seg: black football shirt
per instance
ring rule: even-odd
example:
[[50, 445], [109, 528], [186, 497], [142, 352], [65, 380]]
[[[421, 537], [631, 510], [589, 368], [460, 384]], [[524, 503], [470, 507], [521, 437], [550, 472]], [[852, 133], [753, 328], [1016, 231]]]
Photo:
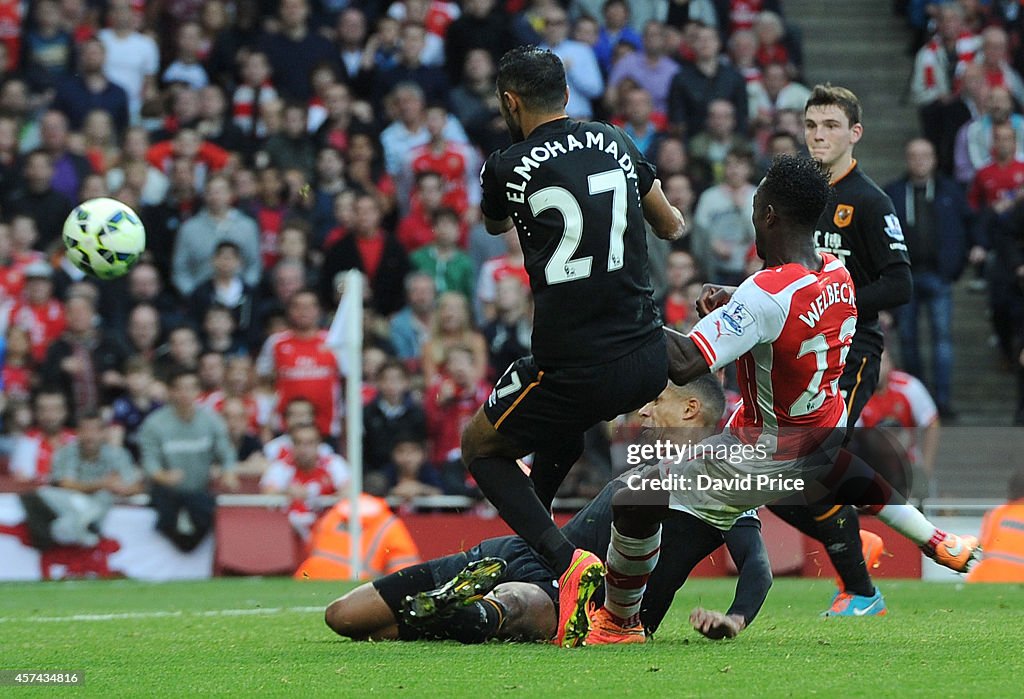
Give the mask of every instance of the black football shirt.
[[517, 228], [535, 303], [532, 352], [540, 368], [592, 366], [618, 359], [643, 345], [662, 330], [648, 274], [648, 255], [641, 199], [652, 188], [656, 169], [644, 159], [630, 138], [619, 128], [603, 122], [584, 122], [563, 118], [540, 125], [528, 138], [488, 157], [481, 171], [482, 211], [487, 218], [500, 221], [510, 217]]
[[[833, 185], [835, 198], [824, 211], [816, 227], [815, 242], [817, 249], [835, 255], [846, 265], [856, 288], [861, 288], [877, 280], [888, 265], [901, 263], [909, 265], [910, 261], [900, 222], [889, 197], [854, 163], [853, 168]], [[858, 324], [854, 342], [859, 343], [867, 341], [881, 349], [882, 336], [876, 310], [863, 308], [858, 302]]]

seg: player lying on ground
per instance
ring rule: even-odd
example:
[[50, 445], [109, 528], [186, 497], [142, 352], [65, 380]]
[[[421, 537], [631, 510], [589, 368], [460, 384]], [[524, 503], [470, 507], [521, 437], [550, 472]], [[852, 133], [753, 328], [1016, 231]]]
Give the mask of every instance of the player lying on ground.
[[[587, 627], [585, 602], [601, 582], [603, 566], [598, 556], [574, 546], [553, 523], [548, 510], [557, 488], [582, 452], [584, 432], [593, 425], [636, 410], [659, 395], [667, 381], [667, 352], [649, 277], [645, 219], [658, 237], [671, 240], [681, 237], [685, 227], [680, 212], [666, 200], [654, 171], [627, 134], [613, 124], [570, 120], [565, 111], [568, 95], [564, 66], [554, 53], [534, 47], [519, 47], [506, 52], [499, 64], [495, 87], [500, 111], [509, 127], [513, 145], [489, 156], [481, 171], [482, 197], [481, 208], [487, 230], [494, 235], [515, 231], [521, 243], [534, 300], [534, 323], [530, 356], [515, 361], [497, 383], [489, 399], [462, 434], [462, 457], [480, 488], [510, 527], [536, 551], [559, 576], [559, 626], [555, 642], [570, 646], [581, 643]], [[527, 478], [515, 460], [533, 452], [533, 470]]]
[[[518, 536], [486, 540], [469, 551], [429, 561], [363, 585], [332, 603], [325, 613], [326, 623], [339, 634], [355, 639], [402, 639], [438, 638], [480, 643], [487, 639], [549, 640], [555, 635], [558, 597], [554, 584], [555, 572]], [[676, 594], [696, 564], [725, 541], [739, 571], [736, 596], [727, 613], [695, 608], [690, 618], [694, 628], [710, 638], [733, 637], [753, 621], [771, 585], [771, 570], [760, 534], [760, 521], [753, 515], [740, 517], [730, 531], [721, 530], [687, 515], [665, 523], [666, 539], [674, 544], [665, 548], [650, 578], [640, 618], [647, 633], [655, 632]], [[712, 434], [724, 407], [724, 395], [716, 378], [707, 375], [681, 388], [670, 383], [660, 396], [641, 409], [646, 441], [653, 443], [669, 428], [689, 430], [696, 441]], [[578, 548], [604, 551], [608, 549], [614, 495], [639, 476], [639, 466], [606, 485], [602, 492], [560, 530]]]
[[[767, 267], [748, 279], [726, 299], [703, 299], [707, 313], [688, 336], [669, 334], [671, 380], [682, 384], [737, 360], [743, 403], [730, 420], [726, 432], [709, 441], [733, 447], [748, 447], [741, 460], [706, 455], [676, 464], [662, 464], [647, 473], [653, 480], [675, 475], [678, 485], [674, 491], [622, 489], [613, 500], [613, 524], [608, 554], [605, 604], [592, 617], [586, 644], [642, 642], [645, 638], [638, 616], [647, 579], [657, 563], [662, 534], [661, 522], [683, 511], [722, 528], [730, 528], [742, 511], [781, 499], [786, 494], [773, 485], [748, 489], [728, 486], [705, 489], [686, 486], [702, 479], [771, 476], [778, 483], [791, 482], [791, 495], [803, 490], [816, 501], [816, 493], [838, 485], [827, 478], [851, 464], [849, 452], [841, 452], [848, 412], [837, 386], [857, 322], [854, 289], [848, 270], [834, 256], [814, 250], [814, 224], [829, 199], [829, 182], [818, 165], [808, 159], [781, 157], [774, 162], [755, 193], [753, 218], [758, 253]], [[859, 476], [864, 462], [852, 464], [851, 475]]]

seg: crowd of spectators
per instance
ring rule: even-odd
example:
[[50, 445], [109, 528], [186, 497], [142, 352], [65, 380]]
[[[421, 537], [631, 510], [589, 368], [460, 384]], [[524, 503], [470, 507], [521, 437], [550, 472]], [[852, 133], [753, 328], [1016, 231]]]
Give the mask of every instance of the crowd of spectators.
[[[209, 521], [209, 490], [259, 478], [261, 490], [290, 494], [295, 525], [309, 528], [306, 500], [343, 488], [349, 465], [334, 454], [342, 438], [341, 377], [325, 338], [341, 272], [356, 268], [366, 275], [364, 371], [364, 479], [370, 492], [405, 499], [427, 494], [476, 494], [459, 460], [459, 433], [510, 361], [530, 351], [531, 296], [517, 237], [489, 237], [480, 222], [478, 171], [485, 155], [509, 142], [493, 86], [497, 61], [509, 47], [531, 42], [552, 49], [566, 64], [572, 117], [606, 119], [621, 126], [657, 168], [668, 198], [692, 223], [690, 235], [674, 246], [650, 237], [652, 281], [668, 325], [686, 331], [695, 321], [694, 302], [702, 282], [736, 283], [757, 267], [750, 217], [754, 185], [772, 155], [803, 150], [802, 54], [799, 31], [783, 18], [778, 0], [462, 0], [316, 0], [171, 2], [42, 0], [4, 5], [0, 53], [0, 318], [3, 340], [3, 428], [11, 475], [38, 484], [51, 483], [53, 454], [74, 447], [74, 431], [83, 419], [104, 418], [111, 443], [127, 450], [148, 492], [165, 505], [161, 527], [183, 547], [193, 546]], [[94, 196], [114, 196], [138, 210], [147, 229], [147, 253], [125, 278], [101, 284], [84, 276], [61, 257], [60, 228], [73, 204]], [[609, 428], [590, 433], [585, 463], [566, 485], [566, 494], [590, 495], [609, 475]], [[977, 85], [978, 101], [964, 102], [966, 115], [983, 103], [998, 111], [997, 89]], [[994, 136], [985, 125], [956, 152], [966, 158], [986, 149], [974, 141]], [[125, 477], [109, 477], [120, 489], [144, 487]], [[933, 89], [927, 101], [954, 102]], [[982, 83], [991, 82], [991, 60], [983, 66]]]
[[1024, 105], [1024, 13], [1019, 3], [993, 2], [961, 2], [928, 3], [912, 0], [906, 6], [908, 19], [915, 30], [915, 55], [909, 95], [920, 116], [921, 137], [906, 144], [907, 175], [886, 187], [903, 222], [912, 264], [915, 290], [913, 301], [897, 313], [902, 361], [909, 373], [924, 377], [918, 316], [927, 315], [930, 326], [931, 384], [941, 413], [951, 414], [953, 284], [967, 268], [972, 288], [988, 295], [993, 334], [1005, 369], [1016, 373], [1018, 386], [1015, 424], [1024, 425], [1024, 116], [1021, 112]]

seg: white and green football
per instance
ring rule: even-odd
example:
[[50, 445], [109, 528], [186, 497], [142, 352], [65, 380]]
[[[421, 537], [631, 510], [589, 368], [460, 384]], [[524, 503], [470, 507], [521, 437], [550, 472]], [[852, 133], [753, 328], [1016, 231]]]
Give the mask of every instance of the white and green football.
[[89, 275], [104, 280], [115, 279], [126, 274], [139, 257], [145, 248], [146, 239], [145, 230], [140, 218], [128, 205], [111, 198], [95, 198], [84, 202], [75, 207], [64, 223], [62, 234], [68, 258], [77, 268]]

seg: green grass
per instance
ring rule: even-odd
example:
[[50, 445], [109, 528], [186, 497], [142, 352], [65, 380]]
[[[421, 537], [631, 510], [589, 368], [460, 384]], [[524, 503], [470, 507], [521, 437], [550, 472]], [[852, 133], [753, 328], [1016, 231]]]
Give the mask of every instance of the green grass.
[[[882, 587], [891, 611], [882, 619], [818, 619], [817, 613], [831, 597], [832, 587], [823, 581], [777, 580], [758, 622], [732, 642], [709, 642], [688, 629], [686, 617], [695, 604], [721, 609], [729, 605], [733, 580], [693, 580], [679, 595], [655, 642], [642, 646], [563, 649], [542, 645], [489, 644], [467, 648], [454, 643], [353, 643], [336, 638], [323, 624], [321, 613], [303, 608], [323, 606], [349, 586], [273, 579], [222, 579], [209, 582], [150, 584], [127, 581], [20, 584], [0, 584], [0, 668], [43, 671], [84, 670], [87, 685], [63, 692], [107, 696], [183, 696], [196, 693], [240, 695], [434, 697], [716, 696], [757, 697], [1019, 696], [1024, 678], [1024, 586], [969, 586], [886, 581]], [[136, 618], [57, 620], [53, 617], [135, 613], [147, 614]], [[264, 613], [236, 617], [204, 612], [260, 608]], [[22, 696], [38, 690], [0, 688], [2, 696]]]

